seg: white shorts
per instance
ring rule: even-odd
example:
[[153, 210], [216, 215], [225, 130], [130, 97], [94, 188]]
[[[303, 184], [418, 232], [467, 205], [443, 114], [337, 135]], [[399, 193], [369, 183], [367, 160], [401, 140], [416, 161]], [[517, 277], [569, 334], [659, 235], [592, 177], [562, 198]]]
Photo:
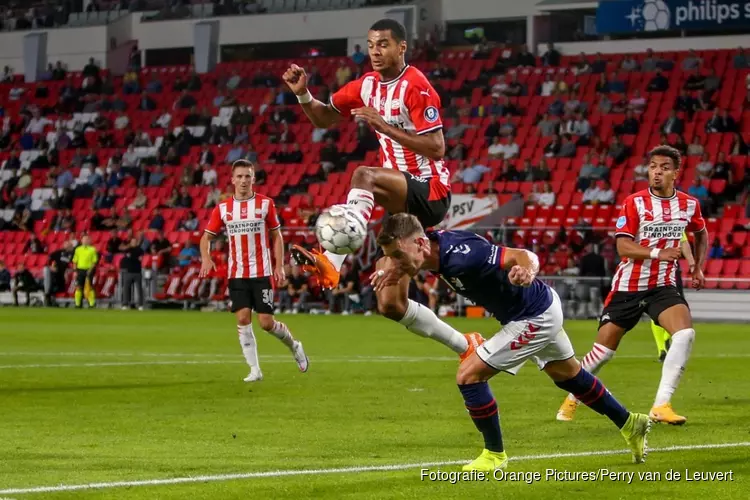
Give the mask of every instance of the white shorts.
[[515, 375], [525, 362], [531, 358], [536, 362], [540, 370], [549, 362], [567, 360], [575, 355], [572, 345], [563, 327], [563, 313], [559, 297], [555, 291], [551, 290], [553, 301], [549, 308], [539, 316], [506, 324], [498, 333], [477, 348], [476, 352], [483, 361], [491, 367]]

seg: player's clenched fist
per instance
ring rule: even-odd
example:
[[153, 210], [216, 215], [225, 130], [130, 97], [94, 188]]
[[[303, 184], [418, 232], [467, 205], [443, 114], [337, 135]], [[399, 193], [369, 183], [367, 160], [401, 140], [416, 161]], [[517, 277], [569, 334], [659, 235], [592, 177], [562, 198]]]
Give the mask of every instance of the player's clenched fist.
[[284, 81], [296, 95], [304, 95], [307, 91], [307, 77], [304, 69], [293, 63], [286, 71], [282, 77]]
[[523, 267], [517, 265], [512, 267], [508, 275], [509, 280], [512, 285], [516, 286], [529, 287], [534, 279], [534, 275], [527, 269]]

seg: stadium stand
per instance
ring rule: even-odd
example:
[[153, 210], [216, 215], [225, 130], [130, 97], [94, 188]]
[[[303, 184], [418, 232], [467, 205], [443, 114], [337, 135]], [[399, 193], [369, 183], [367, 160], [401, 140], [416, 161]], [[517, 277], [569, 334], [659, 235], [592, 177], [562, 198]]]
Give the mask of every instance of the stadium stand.
[[[194, 280], [194, 266], [169, 267], [189, 241], [195, 243], [200, 234], [188, 221], [206, 221], [212, 205], [227, 195], [230, 172], [221, 166], [240, 156], [257, 160], [261, 167], [259, 191], [278, 200], [287, 243], [315, 244], [309, 229], [317, 208], [344, 201], [353, 170], [360, 164], [376, 164], [377, 147], [367, 129], [350, 121], [329, 134], [313, 129], [277, 78], [293, 60], [220, 63], [212, 74], [196, 75], [189, 66], [148, 67], [116, 77], [94, 67], [27, 84], [18, 74], [0, 85], [1, 132], [0, 137], [0, 252], [9, 270], [23, 262], [39, 277], [47, 261], [46, 254], [31, 255], [23, 251], [32, 233], [37, 235], [49, 251], [59, 249], [64, 241], [87, 230], [103, 256], [107, 254], [111, 227], [124, 239], [136, 236], [146, 249], [161, 233], [168, 242], [143, 268], [161, 272], [166, 286], [154, 285], [149, 296], [153, 301], [197, 302], [224, 299], [223, 287], [215, 283], [208, 298], [208, 286]], [[516, 245], [542, 246], [541, 255], [554, 254], [562, 243], [580, 250], [589, 242], [612, 246], [612, 232], [622, 198], [646, 186], [637, 169], [648, 149], [665, 140], [692, 153], [686, 155], [680, 187], [703, 199], [711, 235], [718, 237], [706, 274], [710, 277], [747, 277], [750, 265], [746, 231], [750, 228], [750, 210], [745, 207], [748, 196], [747, 139], [750, 132], [750, 70], [733, 66], [734, 50], [626, 54], [562, 56], [558, 66], [544, 66], [538, 57], [535, 66], [517, 66], [512, 50], [499, 48], [445, 48], [434, 61], [419, 53], [411, 62], [429, 75], [443, 97], [443, 114], [451, 172], [483, 165], [477, 182], [453, 182], [453, 192], [497, 196], [501, 205], [520, 197], [527, 201], [524, 210], [506, 221], [506, 237]], [[362, 72], [349, 58], [326, 57], [303, 61], [314, 80], [313, 93], [321, 97]], [[115, 296], [116, 255], [99, 269], [96, 282], [103, 296]], [[491, 153], [493, 137], [503, 137], [500, 146], [518, 150], [509, 161]], [[748, 289], [748, 283], [708, 281], [708, 287]], [[711, 169], [701, 172], [699, 151], [708, 154]], [[684, 69], [686, 58], [700, 57], [697, 69]], [[600, 176], [587, 177], [589, 162]], [[605, 202], [611, 185], [616, 203]], [[549, 169], [535, 171], [543, 161]], [[637, 69], [622, 70], [625, 63]]]

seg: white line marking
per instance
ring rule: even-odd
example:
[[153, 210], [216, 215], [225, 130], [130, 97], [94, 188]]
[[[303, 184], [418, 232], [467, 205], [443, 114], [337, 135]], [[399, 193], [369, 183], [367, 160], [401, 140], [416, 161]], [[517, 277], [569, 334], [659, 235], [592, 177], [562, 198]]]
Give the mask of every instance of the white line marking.
[[[122, 367], [127, 366], [192, 365], [207, 365], [241, 363], [241, 358], [237, 355], [199, 355], [195, 355], [203, 359], [194, 360], [186, 359], [176, 359], [161, 361], [127, 361], [105, 362], [61, 363], [51, 363], [47, 364], [39, 363], [0, 365], [0, 370], [15, 369], [60, 368]], [[354, 357], [342, 357], [312, 358], [313, 363], [409, 363], [432, 362], [455, 362], [457, 357], [436, 356], [432, 357], [366, 356], [356, 356]], [[139, 357], [163, 357], [170, 358], [195, 356], [190, 354], [134, 353], [57, 353], [63, 356], [101, 357], [108, 356]], [[692, 358], [714, 359], [719, 358], [745, 358], [750, 357], [750, 353], [740, 354], [691, 355]], [[290, 357], [286, 355], [261, 355], [260, 359], [265, 363], [284, 363], [289, 361]], [[617, 359], [656, 359], [651, 355], [621, 355]], [[49, 353], [0, 353], [0, 355], [37, 356], [53, 356]], [[214, 359], [204, 359], [210, 357]]]
[[[396, 471], [417, 468], [466, 464], [469, 460], [446, 461], [353, 467], [322, 469], [282, 470], [259, 472], [181, 477], [160, 479], [108, 482], [68, 485], [46, 486], [0, 490], [0, 495], [107, 489], [126, 487], [167, 485], [191, 483], [232, 481], [230, 480], [293, 476]], [[510, 460], [515, 462], [551, 459], [570, 458], [627, 454], [630, 450], [602, 450], [580, 452], [530, 455], [511, 457]], [[689, 450], [746, 447], [750, 447], [750, 442], [737, 442], [735, 443], [725, 443], [690, 445], [680, 445], [649, 449], [649, 452], [668, 452]]]

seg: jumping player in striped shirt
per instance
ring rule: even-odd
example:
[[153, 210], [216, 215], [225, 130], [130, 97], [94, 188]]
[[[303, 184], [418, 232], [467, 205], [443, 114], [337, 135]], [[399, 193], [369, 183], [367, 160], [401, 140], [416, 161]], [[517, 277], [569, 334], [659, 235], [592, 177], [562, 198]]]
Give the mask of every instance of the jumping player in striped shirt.
[[531, 359], [546, 373], [559, 388], [577, 394], [591, 409], [609, 418], [619, 429], [631, 449], [634, 463], [644, 462], [646, 452], [646, 436], [651, 426], [647, 415], [629, 412], [613, 397], [602, 383], [575, 359], [572, 345], [563, 327], [563, 313], [560, 300], [555, 291], [535, 277], [539, 267], [537, 256], [529, 251], [498, 246], [469, 231], [424, 231], [416, 217], [404, 213], [395, 215], [385, 222], [378, 238], [378, 244], [391, 259], [389, 267], [374, 274], [372, 280], [375, 289], [399, 278], [399, 271], [414, 276], [423, 269], [439, 276], [460, 294], [485, 308], [503, 325], [499, 332], [485, 342], [460, 365], [456, 379], [467, 410], [484, 439], [484, 449], [478, 458], [464, 467], [465, 471], [489, 471], [505, 468], [509, 462], [504, 447], [498, 414], [498, 407], [488, 383], [489, 379], [501, 372], [516, 374], [527, 360]]
[[[425, 228], [441, 223], [449, 208], [451, 199], [448, 169], [443, 160], [445, 148], [440, 111], [440, 98], [423, 73], [405, 62], [407, 47], [405, 28], [395, 20], [384, 19], [373, 24], [368, 33], [368, 51], [373, 71], [347, 84], [331, 96], [329, 104], [314, 99], [308, 89], [305, 70], [294, 64], [283, 75], [284, 81], [296, 95], [306, 115], [316, 127], [327, 128], [337, 124], [348, 116], [363, 120], [375, 130], [380, 144], [381, 167], [360, 166], [353, 174], [346, 204], [368, 223], [376, 202], [392, 214], [405, 212], [415, 215]], [[427, 308], [407, 299], [410, 277], [405, 275], [398, 283], [379, 291], [377, 295], [379, 310], [385, 316], [402, 324], [415, 333], [438, 340], [465, 359], [482, 338], [477, 334], [463, 335], [439, 319]], [[324, 288], [336, 288], [340, 278], [340, 270], [346, 256], [307, 250], [296, 246], [292, 251], [293, 259], [318, 275]]]
[[[583, 359], [584, 368], [595, 374], [613, 357], [624, 335], [635, 327], [644, 313], [671, 335], [671, 346], [663, 362], [661, 381], [649, 416], [655, 421], [676, 425], [685, 424], [686, 418], [675, 413], [671, 405], [671, 400], [687, 364], [695, 337], [690, 311], [684, 297], [678, 289], [676, 272], [682, 252], [680, 243], [685, 230], [694, 233], [695, 251], [695, 264], [692, 270], [692, 287], [697, 290], [703, 288], [705, 280], [702, 270], [705, 265], [708, 245], [708, 234], [698, 200], [675, 189], [675, 181], [680, 172], [681, 156], [677, 150], [668, 146], [658, 146], [649, 153], [649, 188], [629, 196], [625, 201], [616, 224], [617, 250], [622, 259], [614, 275], [611, 291], [606, 299], [600, 320], [598, 334], [592, 350]], [[573, 419], [577, 403], [572, 393], [558, 410], [557, 420], [568, 421]]]
[[[256, 311], [261, 328], [276, 337], [290, 349], [300, 371], [307, 372], [309, 363], [301, 342], [295, 340], [287, 326], [274, 318], [274, 284], [270, 280], [274, 279], [277, 284], [284, 280], [284, 251], [279, 219], [272, 199], [254, 192], [253, 187], [255, 179], [253, 164], [246, 160], [236, 160], [232, 166], [232, 181], [235, 196], [218, 204], [213, 211], [200, 242], [201, 262], [200, 278], [204, 278], [217, 268], [210, 254], [211, 241], [225, 228], [229, 242], [228, 285], [232, 309], [236, 315], [239, 338], [243, 353], [250, 370], [244, 382], [255, 382], [263, 379], [258, 359], [257, 346], [252, 326], [252, 310]], [[270, 253], [273, 247], [273, 261]]]

